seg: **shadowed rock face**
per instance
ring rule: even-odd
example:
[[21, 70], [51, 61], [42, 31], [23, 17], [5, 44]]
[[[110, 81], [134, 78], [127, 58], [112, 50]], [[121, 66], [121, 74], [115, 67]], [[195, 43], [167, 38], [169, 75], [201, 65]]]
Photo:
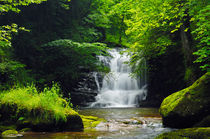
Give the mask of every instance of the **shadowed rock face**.
[[[161, 105], [160, 110], [160, 114], [162, 115], [163, 119], [163, 124], [166, 126], [178, 128], [184, 128], [193, 126], [198, 123], [202, 123], [201, 121], [206, 117], [210, 115], [210, 92], [209, 94], [210, 86], [210, 72], [208, 72], [199, 79], [192, 85], [189, 87], [175, 93], [174, 93], [166, 98], [164, 100]], [[206, 123], [205, 122], [205, 126], [210, 126], [210, 123]], [[204, 126], [204, 125], [200, 125], [200, 126]]]
[[[89, 103], [94, 102], [96, 97], [98, 93], [97, 83], [96, 85], [95, 77], [93, 76], [94, 72], [89, 72], [91, 73], [84, 73], [83, 76], [78, 83], [76, 88], [73, 89], [70, 94], [71, 94], [71, 103], [75, 106], [79, 105], [77, 106], [85, 107], [89, 105]], [[95, 75], [97, 76], [99, 83], [100, 87], [102, 83], [102, 75], [99, 74]]]

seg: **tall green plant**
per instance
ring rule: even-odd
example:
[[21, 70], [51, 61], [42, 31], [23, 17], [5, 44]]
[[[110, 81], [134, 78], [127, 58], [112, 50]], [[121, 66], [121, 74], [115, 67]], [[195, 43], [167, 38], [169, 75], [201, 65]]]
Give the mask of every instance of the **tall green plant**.
[[[17, 86], [12, 89], [8, 91], [6, 91], [0, 94], [0, 107], [1, 111], [0, 113], [4, 116], [8, 116], [9, 117], [4, 117], [8, 120], [17, 120], [21, 118], [22, 119], [29, 119], [27, 120], [34, 119], [44, 121], [49, 121], [53, 122], [54, 120], [57, 121], [67, 121], [66, 116], [69, 114], [75, 114], [77, 113], [72, 110], [72, 104], [68, 101], [62, 98], [61, 95], [60, 87], [56, 84], [55, 84], [50, 88], [46, 88], [41, 92], [38, 91], [34, 85], [23, 87], [21, 87]], [[12, 111], [11, 111], [10, 107], [13, 107]]]

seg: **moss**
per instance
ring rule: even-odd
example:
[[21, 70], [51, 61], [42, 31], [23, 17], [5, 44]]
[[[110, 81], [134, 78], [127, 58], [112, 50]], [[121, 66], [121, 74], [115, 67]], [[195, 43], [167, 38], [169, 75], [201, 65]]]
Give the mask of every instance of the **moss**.
[[182, 129], [170, 132], [164, 133], [156, 137], [155, 139], [180, 139], [184, 138], [182, 139], [205, 139], [210, 138], [210, 127], [206, 128], [192, 128]]
[[19, 133], [15, 130], [7, 130], [3, 132], [2, 135], [3, 136], [13, 135], [17, 135]]
[[178, 92], [173, 94], [166, 98], [164, 100], [161, 105], [160, 111], [161, 115], [165, 117], [166, 115], [167, 117], [167, 114], [175, 108], [183, 98], [185, 90], [182, 90]]
[[84, 125], [84, 128], [85, 130], [94, 129], [99, 123], [104, 122], [106, 121], [104, 119], [92, 116], [87, 116], [81, 115], [82, 120]]

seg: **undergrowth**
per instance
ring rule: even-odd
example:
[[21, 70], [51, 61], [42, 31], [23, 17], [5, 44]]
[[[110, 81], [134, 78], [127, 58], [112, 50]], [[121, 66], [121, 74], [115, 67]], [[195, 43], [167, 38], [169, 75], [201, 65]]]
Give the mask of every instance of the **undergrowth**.
[[43, 92], [38, 92], [38, 91], [34, 85], [29, 86], [25, 87], [16, 87], [8, 91], [3, 91], [5, 92], [0, 93], [0, 109], [3, 107], [10, 108], [12, 107], [16, 114], [16, 118], [23, 119], [33, 117], [38, 118], [44, 120], [55, 120], [56, 122], [62, 120], [62, 121], [66, 121], [67, 115], [71, 115], [78, 114], [73, 110], [72, 109], [72, 104], [68, 101], [64, 99], [59, 95], [60, 91], [60, 87], [56, 84], [49, 88], [44, 88]]

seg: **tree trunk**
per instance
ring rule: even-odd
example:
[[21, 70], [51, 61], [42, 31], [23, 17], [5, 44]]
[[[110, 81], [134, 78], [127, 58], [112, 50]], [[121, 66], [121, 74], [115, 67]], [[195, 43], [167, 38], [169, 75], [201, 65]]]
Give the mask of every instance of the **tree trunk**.
[[120, 34], [119, 38], [119, 42], [120, 46], [122, 42], [123, 28], [124, 16], [124, 15], [123, 16], [121, 21], [120, 30], [119, 36]]
[[181, 28], [180, 33], [182, 45], [184, 55], [185, 59], [185, 77], [188, 77], [186, 78], [187, 82], [187, 85], [190, 85], [196, 81], [196, 75], [194, 73], [194, 69], [192, 65], [193, 65], [193, 58], [192, 53], [193, 53], [190, 42], [191, 41], [190, 36], [191, 38], [191, 34], [189, 32], [185, 32], [185, 24], [183, 24]]

